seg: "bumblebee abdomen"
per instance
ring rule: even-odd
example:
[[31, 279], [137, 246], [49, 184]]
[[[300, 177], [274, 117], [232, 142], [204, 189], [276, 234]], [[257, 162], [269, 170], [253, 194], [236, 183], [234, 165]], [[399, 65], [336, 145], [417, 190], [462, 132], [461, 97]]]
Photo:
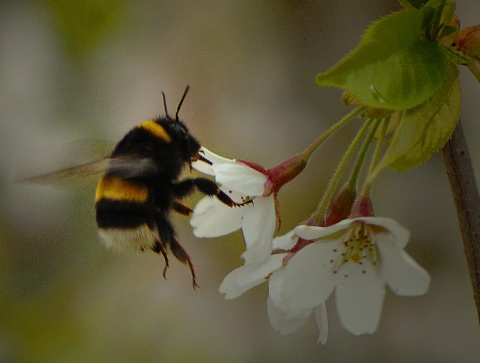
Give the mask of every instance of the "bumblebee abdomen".
[[96, 216], [96, 220], [100, 235], [107, 246], [121, 249], [130, 248], [141, 250], [149, 249], [155, 246], [157, 234], [155, 225], [154, 214], [154, 208], [151, 201], [149, 189], [142, 181], [123, 179], [112, 176], [105, 176], [100, 179], [97, 187], [95, 199]]
[[146, 203], [149, 199], [149, 189], [147, 185], [141, 181], [128, 179], [123, 179], [118, 177], [105, 175], [101, 178], [97, 186], [95, 198], [95, 203], [103, 199], [105, 200], [127, 202]]
[[119, 228], [121, 229], [134, 228], [140, 225], [145, 224], [154, 227], [154, 219], [152, 207], [145, 203], [122, 201], [118, 201], [106, 199], [101, 199], [95, 203], [97, 224], [99, 228]]
[[98, 228], [99, 234], [107, 247], [119, 250], [133, 250], [144, 251], [150, 249], [154, 249], [158, 242], [155, 230], [146, 224], [143, 224], [133, 228]]

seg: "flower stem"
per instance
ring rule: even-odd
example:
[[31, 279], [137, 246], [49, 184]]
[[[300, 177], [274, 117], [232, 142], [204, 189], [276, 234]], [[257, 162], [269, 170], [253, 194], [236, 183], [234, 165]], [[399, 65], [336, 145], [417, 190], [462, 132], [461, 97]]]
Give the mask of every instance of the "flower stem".
[[352, 119], [358, 114], [366, 108], [362, 106], [355, 109], [333, 125], [318, 138], [305, 150], [302, 154], [307, 161], [310, 157], [321, 144], [341, 127], [346, 123]]
[[349, 187], [355, 190], [357, 186], [358, 181], [358, 177], [360, 173], [366, 155], [372, 140], [381, 121], [380, 119], [375, 121], [366, 139], [365, 140], [356, 162], [355, 166], [350, 178], [349, 182]]
[[475, 177], [463, 131], [460, 121], [459, 121], [451, 138], [443, 148], [443, 156], [456, 206], [465, 252], [471, 278], [478, 317], [480, 321], [480, 200]]
[[372, 119], [368, 119], [364, 124], [355, 137], [348, 148], [330, 181], [328, 186], [316, 210], [310, 219], [310, 220], [314, 221], [315, 225], [325, 225], [325, 216], [329, 205], [333, 197], [335, 190], [337, 184], [345, 167], [349, 160], [353, 152], [368, 128], [372, 121]]
[[384, 140], [388, 127], [390, 120], [390, 116], [382, 120], [382, 127], [373, 156], [371, 162], [367, 177], [367, 181], [364, 186], [364, 188], [361, 194], [362, 196], [367, 197], [370, 195], [371, 186], [374, 179], [369, 178], [379, 161], [380, 155], [383, 145]]

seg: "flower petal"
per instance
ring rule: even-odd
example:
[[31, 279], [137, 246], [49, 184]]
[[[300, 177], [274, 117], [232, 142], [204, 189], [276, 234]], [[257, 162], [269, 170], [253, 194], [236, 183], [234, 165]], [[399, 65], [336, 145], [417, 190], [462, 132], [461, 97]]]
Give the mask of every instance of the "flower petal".
[[264, 185], [268, 178], [263, 174], [242, 163], [234, 162], [226, 162], [219, 164], [213, 164], [213, 168], [217, 182], [232, 190], [237, 191], [250, 197], [263, 195]]
[[213, 164], [220, 164], [228, 162], [234, 162], [235, 160], [221, 156], [215, 153], [203, 146], [202, 146], [200, 150], [200, 153], [202, 153], [204, 157], [208, 160]]
[[[280, 268], [274, 272], [270, 277], [268, 282], [269, 294], [270, 298], [272, 299], [274, 303], [277, 307], [282, 307], [285, 311], [284, 302], [281, 297], [282, 290], [284, 278], [284, 268]], [[279, 254], [285, 257], [285, 254]], [[283, 264], [283, 259], [282, 262]]]
[[196, 170], [202, 173], [213, 176], [215, 175], [213, 169], [212, 165], [204, 161], [200, 160], [196, 160], [191, 163], [191, 166]]
[[254, 261], [262, 260], [268, 257], [272, 251], [272, 243], [276, 225], [274, 202], [273, 197], [256, 197], [253, 205], [251, 204], [239, 208], [245, 209], [245, 213], [243, 217], [242, 231], [243, 231], [246, 248], [245, 258], [247, 263]]
[[402, 249], [387, 243], [378, 243], [381, 265], [381, 270], [384, 278], [387, 282], [389, 287], [398, 295], [411, 295], [409, 296], [421, 295], [427, 292], [430, 284], [431, 278], [429, 274], [407, 253]]
[[225, 299], [232, 299], [239, 296], [251, 288], [256, 286], [266, 281], [267, 277], [274, 271], [282, 266], [283, 256], [279, 254], [277, 255], [273, 255], [269, 258], [265, 260], [250, 264], [247, 264], [236, 269], [229, 273], [224, 279], [219, 288], [220, 293], [225, 294]]
[[312, 240], [327, 237], [340, 231], [348, 229], [351, 224], [354, 220], [352, 219], [345, 219], [340, 222], [333, 225], [327, 227], [323, 227], [304, 225], [300, 225], [295, 228], [295, 232], [302, 238], [308, 240]]
[[328, 337], [328, 319], [327, 315], [326, 304], [322, 303], [314, 309], [315, 316], [316, 322], [320, 332], [320, 335], [318, 340], [317, 343], [320, 342], [324, 345], [325, 345]]
[[274, 304], [273, 300], [269, 297], [267, 301], [267, 307], [269, 319], [271, 324], [274, 329], [279, 331], [283, 335], [291, 333], [297, 330], [304, 324], [311, 314], [312, 309], [293, 310], [285, 311], [279, 308]]
[[205, 197], [197, 203], [191, 216], [190, 223], [192, 225], [195, 236], [200, 237], [215, 237], [227, 234], [239, 229], [242, 225], [242, 220], [245, 210], [242, 208], [232, 208], [225, 205], [215, 198]]
[[343, 326], [352, 333], [357, 335], [375, 332], [379, 323], [385, 292], [385, 285], [369, 261], [367, 261], [362, 265], [350, 262], [345, 263], [338, 272], [339, 278], [338, 284], [336, 290], [336, 301], [338, 313]]
[[408, 242], [410, 237], [410, 233], [408, 229], [399, 224], [396, 220], [390, 218], [376, 217], [361, 217], [357, 219], [362, 221], [369, 225], [378, 226], [382, 227], [390, 233], [377, 233], [377, 238], [382, 238], [382, 236], [391, 236], [393, 239], [395, 244], [400, 248], [404, 248]]
[[298, 240], [298, 237], [292, 229], [291, 231], [281, 236], [274, 238], [272, 244], [272, 248], [275, 249], [283, 249], [285, 250], [290, 249], [294, 247]]
[[284, 279], [280, 294], [280, 301], [276, 305], [298, 309], [311, 308], [323, 303], [329, 297], [333, 290], [336, 283], [333, 272], [333, 263], [341, 252], [338, 239], [329, 242], [313, 243], [303, 248], [292, 257], [288, 261], [284, 269]]
[[192, 162], [192, 167], [201, 172], [210, 175], [214, 176], [215, 174], [212, 165], [217, 164], [221, 164], [227, 162], [234, 162], [234, 160], [228, 159], [220, 156], [212, 152], [204, 147], [201, 147], [199, 153], [207, 160], [211, 162], [211, 164], [204, 161], [199, 160]]

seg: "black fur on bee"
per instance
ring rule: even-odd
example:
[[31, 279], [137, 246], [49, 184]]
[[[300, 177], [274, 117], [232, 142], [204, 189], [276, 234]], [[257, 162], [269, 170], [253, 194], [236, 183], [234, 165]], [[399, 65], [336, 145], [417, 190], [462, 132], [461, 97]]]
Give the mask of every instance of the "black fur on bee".
[[[170, 212], [174, 211], [187, 216], [193, 212], [190, 208], [181, 203], [182, 199], [197, 190], [207, 195], [216, 197], [223, 203], [231, 207], [243, 205], [236, 203], [221, 190], [214, 181], [204, 178], [193, 178], [179, 179], [184, 168], [199, 158], [200, 143], [191, 135], [183, 122], [179, 120], [178, 113], [188, 91], [187, 87], [173, 119], [168, 113], [164, 93], [165, 116], [143, 122], [128, 132], [116, 146], [110, 156], [112, 162], [98, 183], [95, 200], [96, 220], [100, 235], [110, 247], [131, 248], [143, 251], [149, 249], [162, 255], [165, 260], [164, 276], [169, 265], [168, 250], [179, 260], [189, 266], [192, 276], [193, 287], [197, 286], [194, 268], [189, 256], [179, 242], [170, 218]], [[129, 158], [133, 160], [130, 165], [117, 164], [114, 160], [128, 160]], [[136, 164], [142, 165], [136, 171]]]

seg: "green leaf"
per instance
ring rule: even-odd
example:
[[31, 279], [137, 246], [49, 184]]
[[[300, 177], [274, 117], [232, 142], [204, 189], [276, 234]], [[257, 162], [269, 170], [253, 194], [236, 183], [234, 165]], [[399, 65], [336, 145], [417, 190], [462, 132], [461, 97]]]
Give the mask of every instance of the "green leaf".
[[[432, 15], [429, 21], [426, 32], [426, 39], [434, 41], [438, 41], [456, 32], [457, 28], [455, 20], [455, 3], [447, 0], [430, 0], [423, 10], [432, 12]], [[454, 37], [452, 37], [450, 44], [454, 41]]]
[[441, 30], [440, 34], [439, 35], [439, 39], [441, 39], [446, 37], [449, 35], [453, 34], [458, 30], [457, 26], [451, 25], [444, 25]]
[[450, 46], [442, 46], [441, 48], [442, 50], [446, 55], [448, 59], [456, 64], [465, 65], [466, 65], [474, 61], [474, 59], [456, 50]]
[[75, 59], [82, 57], [92, 51], [121, 20], [124, 14], [125, 0], [70, 0], [66, 1], [50, 0], [44, 0], [50, 11], [62, 37], [68, 54]]
[[458, 71], [455, 65], [450, 65], [449, 70], [445, 76], [445, 80], [441, 88], [433, 98], [414, 108], [405, 111], [402, 119], [393, 136], [390, 144], [383, 157], [368, 179], [373, 180], [382, 169], [388, 167], [396, 171], [405, 171], [413, 168], [424, 162], [434, 153], [444, 145], [451, 135], [454, 129], [460, 113], [461, 98], [458, 80]]
[[425, 29], [425, 24], [432, 11], [414, 10], [405, 10], [388, 15], [371, 25], [357, 47], [327, 72], [318, 75], [316, 80], [319, 85], [340, 87], [348, 91], [363, 104], [370, 107], [392, 109], [401, 109], [410, 108], [422, 103], [435, 94], [441, 86], [447, 66], [446, 57], [436, 43], [422, 40], [421, 37]]
[[415, 8], [419, 9], [425, 5], [428, 1], [429, 0], [399, 0], [399, 3], [404, 7], [408, 9]]

